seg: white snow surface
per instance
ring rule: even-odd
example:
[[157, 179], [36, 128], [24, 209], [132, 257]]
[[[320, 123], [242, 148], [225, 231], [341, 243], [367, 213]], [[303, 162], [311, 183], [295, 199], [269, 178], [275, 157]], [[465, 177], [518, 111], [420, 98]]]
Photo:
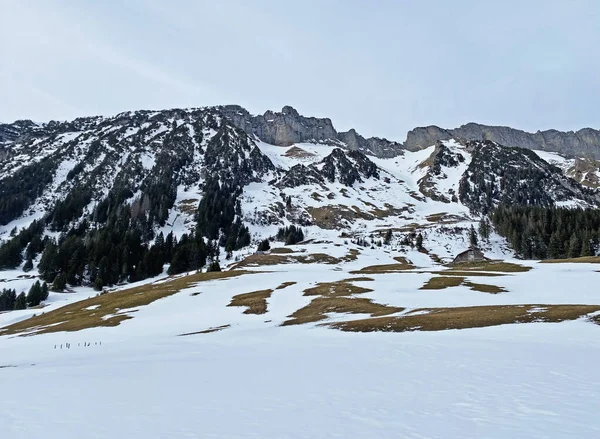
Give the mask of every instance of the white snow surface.
[[[115, 327], [21, 337], [0, 337], [0, 375], [2, 382], [0, 421], [3, 437], [19, 439], [46, 437], [50, 439], [135, 437], [152, 438], [333, 438], [337, 437], [366, 438], [596, 438], [600, 432], [600, 384], [596, 366], [600, 360], [600, 328], [590, 322], [536, 323], [436, 332], [374, 333], [344, 333], [315, 324], [287, 327], [280, 326], [287, 316], [311, 301], [302, 291], [316, 283], [351, 278], [349, 272], [366, 265], [391, 263], [393, 254], [381, 249], [362, 249], [358, 260], [336, 265], [300, 264], [270, 266], [269, 271], [197, 284], [147, 306], [129, 310], [133, 318]], [[509, 292], [493, 295], [458, 287], [441, 290], [418, 290], [433, 274], [425, 271], [439, 268], [427, 256], [415, 251], [406, 254], [423, 272], [370, 275], [375, 281], [357, 283], [375, 290], [359, 296], [406, 308], [508, 304], [600, 303], [594, 264], [541, 264], [530, 261], [531, 271], [499, 277], [473, 277], [468, 280], [504, 286]], [[233, 295], [277, 286], [289, 281], [298, 283], [274, 292], [268, 300], [268, 311], [262, 315], [243, 314], [243, 308], [227, 306]], [[330, 244], [315, 244], [290, 247], [298, 254], [326, 253], [341, 257], [348, 249]], [[331, 314], [327, 322], [362, 318], [366, 315]], [[213, 333], [178, 336], [226, 325], [230, 326]]]

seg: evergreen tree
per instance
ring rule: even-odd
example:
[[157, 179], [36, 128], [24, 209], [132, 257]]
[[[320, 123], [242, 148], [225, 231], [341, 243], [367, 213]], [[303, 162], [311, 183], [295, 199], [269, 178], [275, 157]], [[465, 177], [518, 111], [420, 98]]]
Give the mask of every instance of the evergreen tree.
[[44, 301], [48, 299], [49, 295], [49, 291], [48, 284], [45, 282], [43, 282], [41, 286], [41, 301]]
[[488, 240], [490, 235], [491, 230], [491, 226], [488, 219], [484, 217], [485, 218], [482, 218], [479, 224], [479, 230], [478, 230], [480, 235], [484, 240]]
[[16, 310], [22, 310], [26, 309], [27, 305], [27, 300], [26, 296], [24, 292], [21, 292], [16, 298], [14, 308]]
[[421, 250], [423, 247], [423, 237], [421, 233], [419, 233], [416, 237], [416, 246], [418, 250]]
[[31, 287], [26, 297], [28, 306], [33, 307], [39, 305], [42, 299], [42, 288], [40, 282], [36, 281]]
[[209, 265], [207, 269], [207, 272], [220, 272], [221, 270], [220, 264], [219, 264], [218, 260], [213, 260]]
[[574, 232], [571, 236], [569, 243], [568, 257], [571, 258], [579, 257], [581, 254], [582, 247], [580, 238], [578, 233]]
[[266, 240], [262, 240], [258, 246], [257, 251], [264, 252], [270, 250], [270, 244], [268, 239], [264, 239]]
[[102, 291], [104, 284], [102, 278], [99, 276], [97, 276], [94, 281], [93, 288], [97, 291]]
[[16, 298], [16, 291], [13, 289], [3, 289], [0, 293], [0, 311], [9, 311], [14, 309]]
[[22, 268], [24, 272], [28, 272], [32, 270], [33, 268], [33, 262], [31, 258], [28, 258], [24, 264]]
[[589, 237], [586, 235], [582, 241], [581, 251], [581, 255], [582, 257], [591, 256], [593, 255], [592, 249]]
[[61, 271], [61, 273], [57, 275], [53, 282], [52, 287], [51, 286], [52, 291], [61, 292], [65, 290], [67, 282], [67, 278], [65, 273]]
[[471, 247], [476, 248], [478, 245], [478, 241], [477, 234], [472, 224], [470, 229], [469, 236], [469, 242]]
[[562, 243], [558, 232], [553, 232], [550, 239], [548, 246], [548, 256], [553, 259], [557, 259], [563, 257]]
[[384, 243], [385, 245], [389, 245], [391, 242], [393, 236], [391, 228], [390, 230], [389, 228], [386, 232], [384, 239]]

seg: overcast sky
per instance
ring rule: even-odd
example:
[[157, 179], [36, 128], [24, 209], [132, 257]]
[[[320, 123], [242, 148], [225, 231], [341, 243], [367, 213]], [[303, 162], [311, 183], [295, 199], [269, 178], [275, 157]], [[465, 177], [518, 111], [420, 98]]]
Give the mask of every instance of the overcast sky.
[[0, 121], [7, 122], [22, 118], [44, 121], [96, 114], [111, 115], [125, 110], [170, 108], [237, 103], [256, 113], [292, 104], [301, 114], [331, 118], [337, 129], [355, 128], [362, 134], [404, 141], [408, 129], [433, 124], [451, 128], [470, 121], [533, 130], [553, 128], [572, 131], [586, 126], [600, 128], [600, 0], [489, 1], [313, 0], [291, 1], [213, 0], [118, 0], [0, 0]]

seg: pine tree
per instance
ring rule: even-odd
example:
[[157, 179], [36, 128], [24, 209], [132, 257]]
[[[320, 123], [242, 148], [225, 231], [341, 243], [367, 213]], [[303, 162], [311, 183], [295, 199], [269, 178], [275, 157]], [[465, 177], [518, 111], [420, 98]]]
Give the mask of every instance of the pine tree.
[[42, 288], [39, 281], [36, 281], [31, 287], [26, 297], [27, 303], [28, 306], [33, 307], [39, 305], [42, 299]]
[[593, 254], [589, 237], [586, 235], [583, 240], [582, 242], [581, 251], [581, 256], [584, 257], [588, 256], [592, 256]]
[[478, 245], [478, 241], [477, 234], [472, 224], [470, 230], [469, 234], [469, 238], [470, 246], [474, 248], [476, 248]]
[[41, 301], [44, 301], [48, 299], [49, 295], [49, 291], [48, 284], [45, 282], [43, 282], [41, 288], [41, 293], [40, 298], [41, 296]]
[[416, 238], [416, 246], [419, 250], [423, 248], [423, 237], [421, 233], [419, 233]]
[[104, 284], [102, 278], [99, 276], [97, 276], [94, 281], [93, 288], [97, 291], [102, 291]]
[[569, 243], [568, 257], [571, 258], [579, 257], [581, 254], [581, 241], [579, 236], [575, 231], [571, 236]]
[[487, 240], [489, 239], [491, 228], [490, 224], [488, 219], [484, 217], [485, 218], [482, 218], [479, 224], [479, 233], [482, 238], [482, 239]]
[[28, 258], [24, 264], [22, 268], [24, 272], [28, 272], [32, 270], [33, 268], [33, 262], [31, 258]]
[[53, 282], [52, 287], [51, 286], [52, 291], [61, 292], [65, 290], [67, 282], [67, 278], [65, 273], [61, 271], [61, 273], [57, 275]]
[[391, 228], [390, 230], [389, 228], [386, 232], [384, 239], [384, 243], [385, 245], [389, 245], [391, 242], [393, 235]]
[[220, 272], [221, 270], [220, 264], [219, 264], [218, 260], [213, 260], [209, 265], [207, 269], [207, 272]]
[[264, 239], [266, 240], [261, 241], [259, 245], [258, 246], [257, 251], [264, 252], [269, 250], [270, 248], [270, 244], [268, 239]]
[[26, 309], [27, 305], [27, 300], [26, 296], [24, 292], [21, 292], [16, 298], [14, 308], [14, 310], [22, 310]]
[[558, 232], [554, 231], [551, 236], [548, 247], [548, 256], [553, 259], [561, 258], [563, 254], [561, 240], [559, 236]]

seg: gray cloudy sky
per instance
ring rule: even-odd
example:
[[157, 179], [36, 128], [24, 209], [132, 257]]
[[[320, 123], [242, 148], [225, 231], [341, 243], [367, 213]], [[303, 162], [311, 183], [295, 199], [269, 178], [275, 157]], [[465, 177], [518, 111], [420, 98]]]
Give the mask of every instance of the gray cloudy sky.
[[267, 1], [253, 0], [171, 0], [0, 0], [0, 122], [28, 118], [40, 121], [72, 118], [83, 115], [110, 114], [136, 109], [155, 109], [237, 103], [256, 113], [290, 104], [304, 114], [331, 118], [337, 129], [356, 128], [359, 132], [403, 141], [409, 128], [433, 124], [451, 128], [470, 121], [516, 127], [530, 131], [552, 128], [574, 130], [588, 126], [600, 129], [600, 0], [445, 1], [339, 0]]

